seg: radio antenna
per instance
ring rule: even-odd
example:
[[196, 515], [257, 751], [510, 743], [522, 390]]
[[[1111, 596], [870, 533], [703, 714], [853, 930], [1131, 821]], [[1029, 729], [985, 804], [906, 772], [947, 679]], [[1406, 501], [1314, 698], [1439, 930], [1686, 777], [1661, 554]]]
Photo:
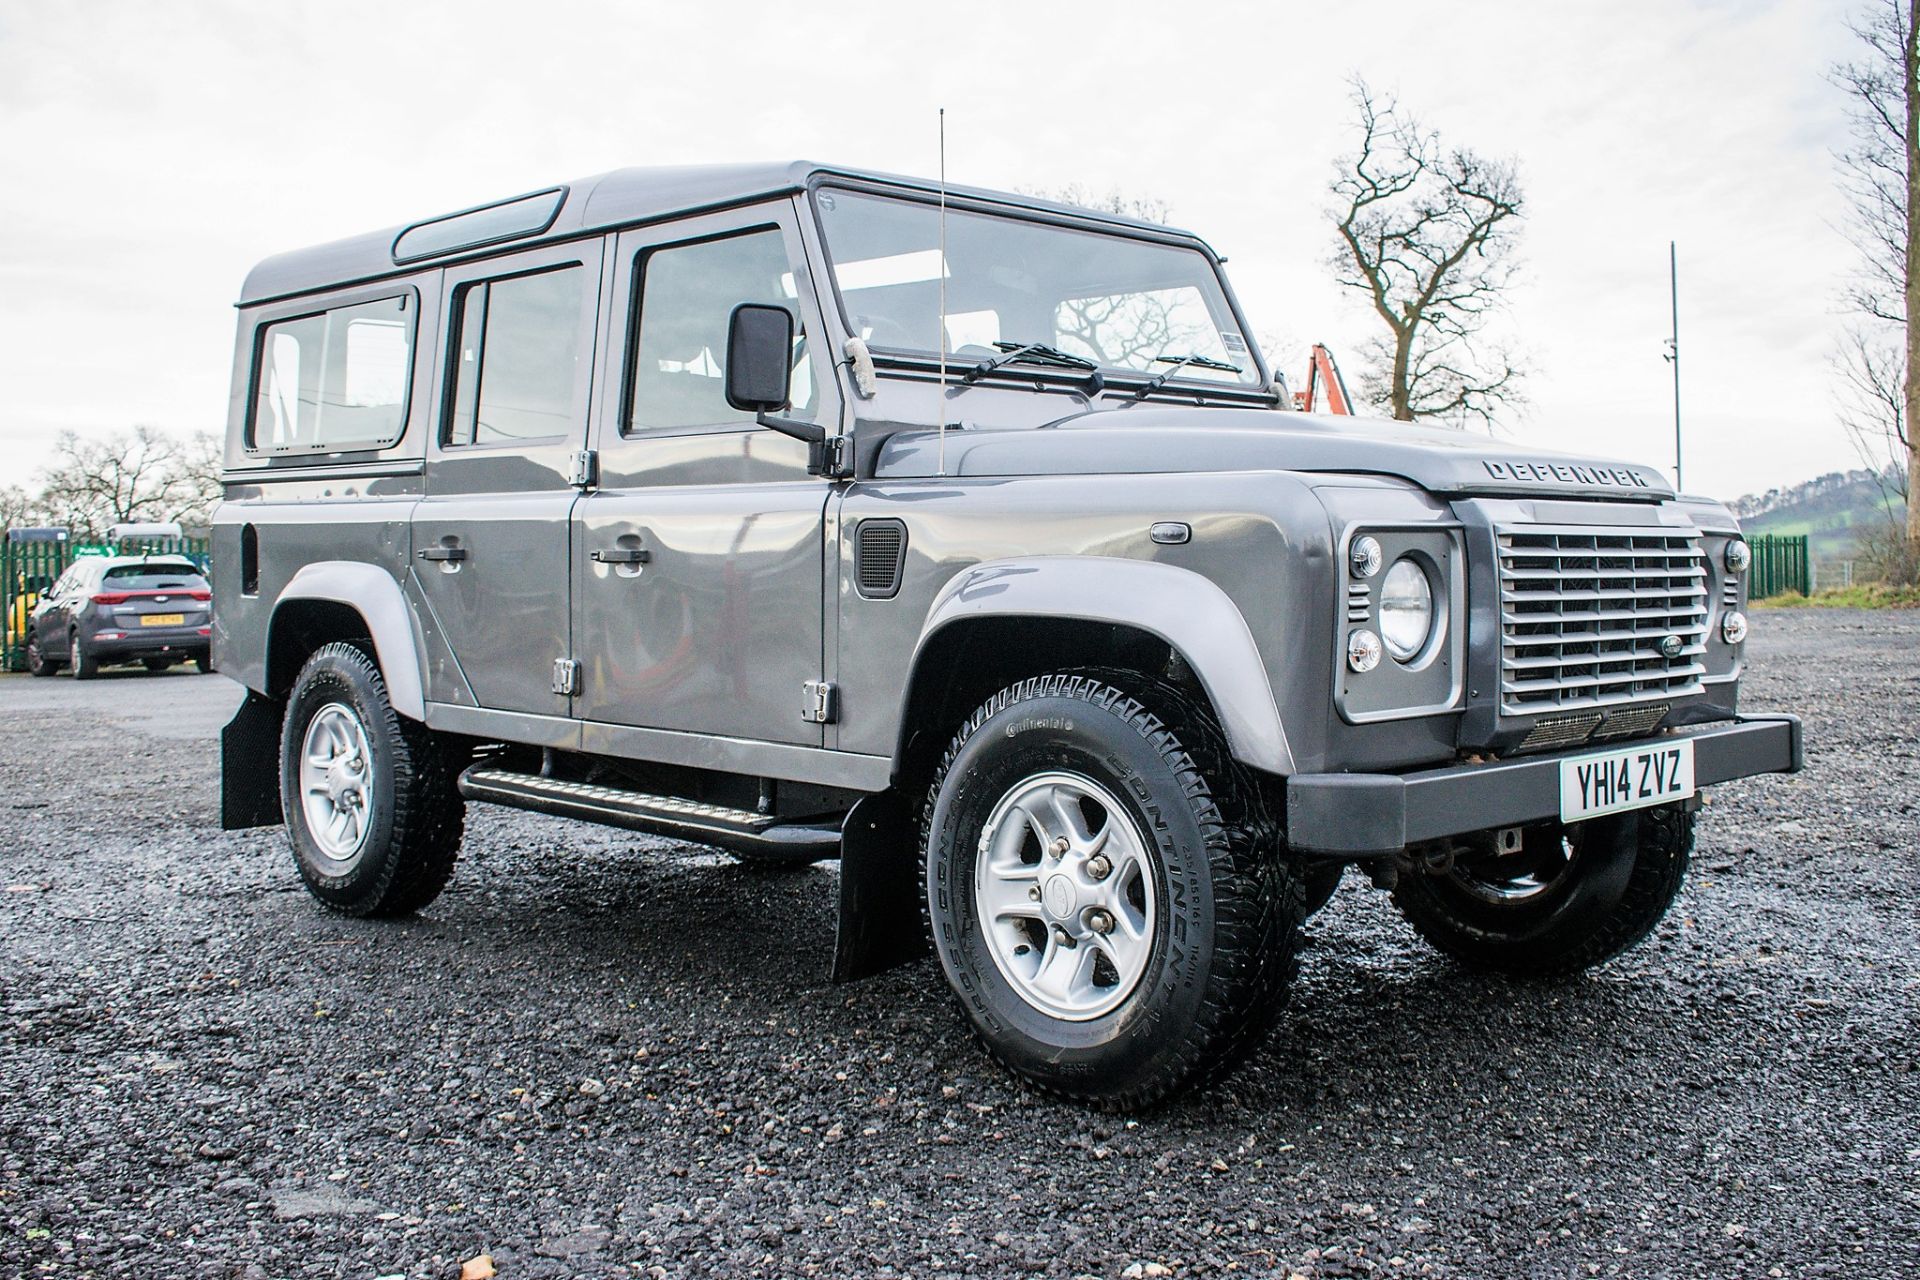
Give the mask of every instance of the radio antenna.
[[946, 280], [947, 274], [946, 243], [946, 209], [947, 203], [944, 128], [944, 106], [938, 111], [939, 131], [939, 232], [938, 295], [939, 328], [937, 339], [939, 366], [937, 453], [937, 470], [940, 477], [945, 475], [945, 453], [944, 440], [947, 424]]

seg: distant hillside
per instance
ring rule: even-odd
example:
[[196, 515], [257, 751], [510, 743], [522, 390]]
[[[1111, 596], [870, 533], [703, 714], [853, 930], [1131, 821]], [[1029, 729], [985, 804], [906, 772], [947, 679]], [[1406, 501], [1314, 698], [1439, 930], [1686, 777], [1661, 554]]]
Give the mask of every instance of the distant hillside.
[[1856, 554], [1855, 529], [1894, 518], [1904, 520], [1903, 508], [1885, 480], [1866, 470], [1831, 473], [1801, 484], [1743, 497], [1730, 505], [1749, 534], [1808, 535], [1812, 554], [1818, 559], [1850, 558]]

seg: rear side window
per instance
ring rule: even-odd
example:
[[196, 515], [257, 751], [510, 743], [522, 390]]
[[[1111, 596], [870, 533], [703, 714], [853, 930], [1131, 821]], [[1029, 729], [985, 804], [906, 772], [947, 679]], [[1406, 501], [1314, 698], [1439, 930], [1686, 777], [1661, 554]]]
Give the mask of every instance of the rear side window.
[[247, 447], [259, 451], [327, 451], [383, 447], [398, 441], [405, 429], [413, 340], [414, 311], [406, 294], [271, 323], [262, 328], [256, 355], [255, 396]]
[[454, 446], [540, 439], [563, 435], [576, 423], [577, 362], [587, 346], [584, 303], [588, 282], [585, 267], [575, 264], [539, 273], [475, 282], [460, 290], [455, 303], [459, 324], [454, 350], [453, 391], [442, 443]]
[[103, 583], [123, 590], [174, 587], [186, 590], [205, 590], [208, 585], [198, 569], [192, 563], [171, 563], [128, 564], [108, 567], [103, 576]]

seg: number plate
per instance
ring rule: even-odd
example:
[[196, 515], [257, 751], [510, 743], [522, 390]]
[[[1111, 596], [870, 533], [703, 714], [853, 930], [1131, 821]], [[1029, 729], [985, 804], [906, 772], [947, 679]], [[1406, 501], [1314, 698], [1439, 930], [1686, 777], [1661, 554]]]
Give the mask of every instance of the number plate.
[[179, 626], [184, 624], [184, 614], [152, 614], [142, 616], [140, 620], [143, 626]]
[[1563, 822], [1575, 822], [1599, 816], [1681, 800], [1695, 795], [1693, 743], [1687, 740], [1672, 740], [1562, 760], [1560, 767], [1560, 815]]

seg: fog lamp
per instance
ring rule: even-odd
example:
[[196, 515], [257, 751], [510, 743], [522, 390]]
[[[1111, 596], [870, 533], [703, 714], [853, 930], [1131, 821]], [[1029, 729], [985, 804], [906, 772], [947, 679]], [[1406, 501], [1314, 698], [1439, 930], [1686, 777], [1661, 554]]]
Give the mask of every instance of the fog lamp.
[[1743, 613], [1736, 611], [1730, 611], [1723, 616], [1721, 627], [1723, 636], [1727, 644], [1739, 644], [1746, 638], [1748, 631], [1748, 622]]
[[1383, 553], [1381, 545], [1377, 539], [1370, 536], [1362, 536], [1353, 541], [1350, 548], [1350, 563], [1354, 576], [1364, 578], [1371, 577], [1379, 572], [1383, 562]]
[[1380, 638], [1370, 630], [1362, 629], [1351, 633], [1347, 645], [1347, 659], [1349, 667], [1356, 672], [1363, 673], [1373, 670], [1381, 660], [1383, 648]]

